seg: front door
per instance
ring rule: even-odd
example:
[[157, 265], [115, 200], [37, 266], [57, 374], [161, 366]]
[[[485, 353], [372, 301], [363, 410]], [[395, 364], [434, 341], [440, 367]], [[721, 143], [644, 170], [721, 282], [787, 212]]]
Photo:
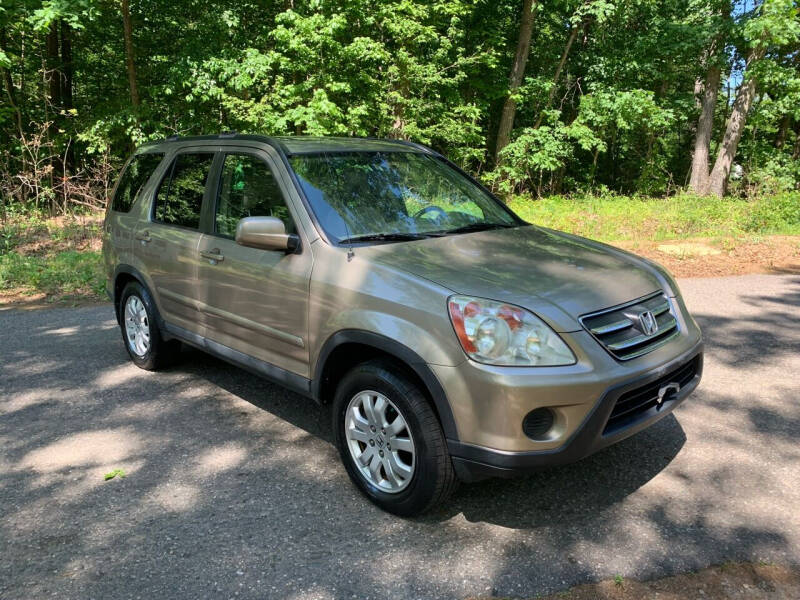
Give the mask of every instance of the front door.
[[163, 178], [156, 192], [150, 220], [141, 222], [135, 234], [134, 246], [136, 255], [143, 265], [152, 283], [162, 317], [169, 323], [180, 327], [199, 335], [203, 334], [203, 321], [199, 305], [198, 271], [201, 261], [198, 250], [201, 237], [200, 228], [200, 217], [208, 178], [216, 153], [207, 151], [183, 151], [176, 156]]
[[244, 150], [226, 152], [222, 157], [210, 230], [200, 241], [199, 254], [202, 259], [199, 276], [205, 288], [204, 308], [207, 337], [223, 345], [304, 377], [309, 377], [308, 330], [308, 297], [312, 259], [310, 247], [305, 243], [298, 253], [288, 254], [282, 251], [270, 251], [240, 246], [234, 240], [237, 223], [242, 218], [253, 216], [273, 216], [282, 219], [288, 233], [296, 233], [295, 220], [275, 176], [277, 166], [265, 152]]

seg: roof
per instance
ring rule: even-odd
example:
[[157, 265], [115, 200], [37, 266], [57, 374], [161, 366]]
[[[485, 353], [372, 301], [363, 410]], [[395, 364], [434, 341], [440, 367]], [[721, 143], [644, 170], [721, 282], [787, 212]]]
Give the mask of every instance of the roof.
[[279, 147], [286, 155], [338, 152], [364, 151], [373, 152], [433, 152], [421, 145], [406, 141], [374, 138], [346, 137], [279, 136], [274, 137], [259, 135], [249, 135], [233, 133], [223, 133], [216, 135], [181, 137], [176, 136], [143, 145], [141, 149], [172, 143], [190, 144], [198, 142], [243, 141], [260, 142]]

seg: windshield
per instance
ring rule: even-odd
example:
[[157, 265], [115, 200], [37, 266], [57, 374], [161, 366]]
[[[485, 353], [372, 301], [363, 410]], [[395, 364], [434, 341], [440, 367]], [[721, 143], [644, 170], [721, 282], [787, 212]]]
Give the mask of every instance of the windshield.
[[488, 229], [518, 226], [524, 224], [484, 190], [437, 157], [422, 153], [365, 151], [357, 152], [294, 155], [290, 161], [314, 213], [329, 237], [336, 242], [353, 242], [377, 240], [394, 241]]

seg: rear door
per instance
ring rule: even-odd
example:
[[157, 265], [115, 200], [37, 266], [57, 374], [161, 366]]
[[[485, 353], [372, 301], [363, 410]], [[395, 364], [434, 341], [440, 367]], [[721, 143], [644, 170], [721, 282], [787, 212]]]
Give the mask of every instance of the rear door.
[[131, 262], [129, 254], [133, 246], [132, 242], [139, 219], [139, 210], [134, 209], [150, 179], [154, 174], [164, 157], [164, 152], [153, 152], [134, 155], [124, 167], [109, 203], [104, 224], [103, 236], [104, 256], [106, 271], [110, 282], [117, 264]]
[[208, 181], [216, 155], [215, 149], [201, 148], [184, 148], [177, 153], [162, 179], [156, 192], [149, 219], [141, 221], [135, 233], [134, 248], [137, 257], [146, 270], [151, 281], [162, 316], [167, 322], [199, 335], [203, 334], [203, 320], [200, 313], [198, 278], [200, 259], [198, 248], [201, 237], [200, 226], [203, 203], [208, 191]]
[[288, 233], [298, 233], [296, 213], [287, 202], [281, 186], [287, 184], [274, 158], [262, 150], [228, 148], [223, 150], [219, 162], [219, 173], [210, 212], [209, 233], [203, 236], [198, 250], [202, 259], [199, 276], [205, 288], [205, 307], [206, 337], [282, 369], [305, 377], [309, 376], [308, 335], [308, 297], [312, 258], [310, 245], [304, 241], [297, 253], [289, 254], [240, 246], [234, 240], [237, 223], [242, 218], [252, 216], [273, 216], [282, 219]]

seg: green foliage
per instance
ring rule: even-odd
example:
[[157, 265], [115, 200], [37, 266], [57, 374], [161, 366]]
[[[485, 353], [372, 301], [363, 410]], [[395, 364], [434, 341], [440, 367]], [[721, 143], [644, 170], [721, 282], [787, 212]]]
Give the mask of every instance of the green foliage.
[[104, 482], [115, 478], [125, 478], [126, 474], [124, 470], [120, 469], [114, 469], [104, 475]]
[[[131, 105], [120, 3], [94, 0], [4, 0], [0, 10], [0, 213], [13, 203], [59, 207], [66, 201], [102, 204], [113, 172], [138, 144], [175, 133], [187, 135], [234, 129], [248, 133], [395, 137], [428, 143], [506, 194], [531, 192], [537, 195], [612, 191], [622, 194], [672, 195], [686, 185], [698, 116], [694, 84], [712, 61], [721, 64], [723, 85], [755, 76], [759, 90], [738, 149], [732, 191], [739, 196], [795, 190], [800, 183], [800, 64], [797, 59], [800, 31], [797, 0], [758, 0], [754, 3], [706, 0], [563, 0], [538, 7], [524, 81], [515, 94], [516, 116], [510, 142], [494, 165], [495, 137], [519, 34], [521, 1], [422, 0], [346, 1], [311, 0], [244, 2], [225, 0], [130, 3], [135, 75], [141, 104]], [[710, 151], [717, 151], [730, 109], [727, 94], [720, 93]], [[752, 49], [764, 49], [763, 57], [744, 68]], [[65, 167], [78, 189], [61, 182]], [[68, 87], [55, 94], [51, 80]], [[709, 53], [712, 39], [722, 51]]]

